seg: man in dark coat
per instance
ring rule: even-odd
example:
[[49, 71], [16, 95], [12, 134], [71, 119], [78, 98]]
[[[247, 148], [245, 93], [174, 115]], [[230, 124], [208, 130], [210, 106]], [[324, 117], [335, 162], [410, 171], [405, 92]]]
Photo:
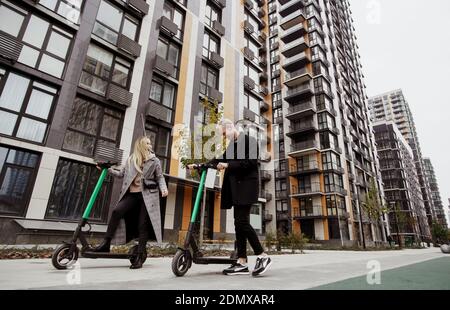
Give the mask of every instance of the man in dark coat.
[[[225, 170], [224, 178], [221, 193], [221, 209], [230, 209], [234, 206], [234, 219], [238, 257], [237, 263], [224, 270], [223, 273], [227, 275], [242, 274], [249, 274], [246, 249], [247, 249], [247, 239], [257, 256], [256, 265], [252, 273], [253, 277], [265, 273], [273, 262], [264, 251], [256, 233], [250, 223], [250, 213], [252, 206], [258, 202], [259, 192], [258, 146], [257, 140], [244, 133], [240, 134], [231, 120], [223, 120], [220, 125], [223, 135], [229, 142], [228, 146], [224, 154], [213, 160], [208, 163], [215, 167], [220, 171]], [[194, 165], [189, 165], [189, 169], [194, 168]]]

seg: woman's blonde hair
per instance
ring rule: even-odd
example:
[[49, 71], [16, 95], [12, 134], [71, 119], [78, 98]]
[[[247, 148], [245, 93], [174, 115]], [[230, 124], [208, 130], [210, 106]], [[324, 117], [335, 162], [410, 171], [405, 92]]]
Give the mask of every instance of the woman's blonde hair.
[[131, 165], [132, 164], [133, 164], [137, 171], [142, 174], [142, 168], [144, 163], [148, 158], [152, 150], [148, 151], [147, 152], [147, 147], [146, 142], [151, 140], [148, 137], [144, 136], [137, 139], [134, 145], [134, 150], [132, 154], [129, 159]]

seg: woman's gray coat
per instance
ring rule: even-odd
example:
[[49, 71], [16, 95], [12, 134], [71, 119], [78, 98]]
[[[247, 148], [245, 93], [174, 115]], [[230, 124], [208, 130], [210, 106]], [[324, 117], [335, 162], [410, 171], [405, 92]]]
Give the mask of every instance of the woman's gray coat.
[[[160, 192], [167, 191], [167, 186], [162, 171], [160, 160], [155, 156], [144, 163], [143, 172], [143, 176], [141, 181], [142, 193], [147, 211], [152, 224], [157, 243], [162, 243], [162, 230], [160, 204]], [[114, 207], [121, 201], [135, 178], [138, 174], [138, 172], [134, 166], [128, 159], [125, 166], [119, 169], [115, 168], [111, 168], [107, 171], [115, 177], [123, 179], [119, 200]], [[112, 241], [113, 244], [118, 245], [122, 245], [131, 241], [130, 238], [129, 230], [126, 226], [126, 221], [122, 218]], [[159, 185], [159, 189], [148, 189], [144, 187], [144, 180], [153, 180]]]

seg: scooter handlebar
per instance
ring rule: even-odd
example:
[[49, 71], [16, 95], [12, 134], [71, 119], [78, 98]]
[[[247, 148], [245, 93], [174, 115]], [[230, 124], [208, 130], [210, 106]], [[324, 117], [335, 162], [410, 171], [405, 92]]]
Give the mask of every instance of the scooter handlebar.
[[210, 169], [215, 169], [217, 168], [213, 166], [215, 165], [209, 164], [195, 164], [194, 167], [194, 169], [201, 170], [199, 171]]

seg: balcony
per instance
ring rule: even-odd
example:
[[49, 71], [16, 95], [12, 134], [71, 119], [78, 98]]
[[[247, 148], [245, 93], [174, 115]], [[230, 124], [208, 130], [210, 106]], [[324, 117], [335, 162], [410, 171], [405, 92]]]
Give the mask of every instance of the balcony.
[[282, 32], [281, 36], [281, 40], [286, 44], [300, 37], [302, 37], [306, 34], [306, 30], [303, 24], [299, 24], [293, 27], [288, 30]]
[[256, 118], [256, 114], [247, 108], [244, 107], [243, 114], [243, 119], [251, 122], [255, 122]]
[[223, 94], [218, 90], [212, 87], [208, 87], [207, 90], [207, 95], [208, 99], [214, 102], [222, 103], [223, 101]]
[[243, 55], [251, 61], [255, 58], [255, 55], [253, 51], [247, 47], [244, 47], [243, 50]]
[[332, 184], [331, 185], [325, 186], [325, 193], [332, 193], [337, 194], [342, 196], [346, 196], [347, 194], [347, 192], [343, 187]]
[[300, 220], [303, 219], [309, 219], [322, 218], [324, 217], [322, 205], [317, 205], [315, 206], [307, 207], [299, 209], [300, 208], [293, 208], [293, 215], [294, 219]]
[[304, 38], [305, 37], [301, 37], [287, 44], [285, 44], [282, 50], [282, 54], [287, 58], [295, 56], [303, 52], [309, 47]]
[[312, 160], [308, 162], [303, 162], [303, 165], [300, 166], [296, 164], [292, 164], [290, 167], [290, 174], [291, 176], [295, 176], [307, 174], [311, 174], [320, 172], [319, 162], [316, 160]]
[[324, 193], [322, 189], [321, 188], [320, 182], [316, 182], [300, 187], [293, 185], [291, 188], [291, 197], [294, 198], [323, 195]]
[[260, 84], [259, 89], [259, 94], [265, 97], [266, 96], [268, 96], [269, 92], [268, 88], [264, 86], [261, 86]]
[[260, 194], [260, 198], [264, 199], [267, 201], [265, 202], [269, 202], [273, 199], [273, 195], [270, 193], [266, 191], [261, 191]]
[[279, 9], [279, 14], [283, 17], [285, 17], [293, 13], [300, 11], [304, 8], [304, 1], [302, 0], [293, 0], [286, 2], [287, 3], [281, 5]]
[[269, 213], [266, 211], [264, 214], [264, 222], [269, 222], [273, 221], [273, 215]]
[[291, 72], [286, 73], [285, 78], [284, 84], [289, 87], [292, 88], [310, 81], [313, 78], [311, 74], [306, 67], [298, 70]]
[[269, 77], [267, 73], [265, 72], [263, 72], [259, 74], [260, 82], [263, 82], [268, 81]]
[[287, 92], [285, 99], [285, 101], [289, 102], [290, 104], [294, 104], [300, 101], [302, 101], [309, 98], [314, 95], [314, 93], [312, 87], [309, 82], [298, 86], [294, 88], [290, 88]]
[[315, 140], [311, 140], [307, 141], [291, 144], [291, 151], [288, 156], [295, 157], [300, 157], [307, 154], [318, 152], [320, 151], [320, 147], [317, 141]]
[[255, 81], [248, 76], [244, 76], [244, 85], [245, 89], [250, 90], [254, 90], [256, 86], [256, 85]]
[[132, 40], [126, 36], [120, 34], [118, 38], [117, 47], [122, 50], [128, 53], [134, 57], [136, 58], [140, 56], [141, 51], [141, 47], [136, 41]]
[[304, 68], [306, 64], [310, 63], [311, 61], [311, 57], [307, 54], [304, 52], [302, 52], [290, 58], [286, 58], [282, 67], [287, 71], [290, 72], [297, 71]]
[[213, 30], [217, 32], [220, 36], [224, 36], [225, 34], [225, 28], [221, 23], [216, 20], [215, 20], [212, 25]]
[[307, 101], [290, 107], [287, 115], [286, 118], [292, 121], [293, 121], [297, 120], [306, 116], [310, 116], [316, 113], [316, 108], [314, 104], [310, 101]]
[[167, 17], [163, 16], [160, 20], [160, 30], [164, 32], [170, 36], [173, 37], [178, 33], [178, 26], [173, 22], [169, 19]]
[[149, 10], [149, 6], [146, 2], [145, 0], [128, 0], [128, 5], [132, 7], [143, 15], [147, 15]]
[[243, 26], [244, 29], [246, 33], [250, 34], [251, 36], [254, 32], [255, 31], [253, 26], [249, 21], [245, 20]]
[[224, 8], [226, 7], [226, 0], [212, 0], [216, 5], [223, 9]]
[[280, 125], [283, 124], [284, 120], [285, 119], [281, 116], [277, 117], [275, 117], [274, 120], [274, 124]]
[[290, 28], [299, 24], [301, 24], [305, 21], [305, 17], [303, 11], [299, 10], [282, 18], [280, 21], [280, 27], [284, 30], [286, 30]]
[[212, 65], [218, 69], [220, 69], [224, 67], [224, 60], [218, 53], [212, 52], [211, 52], [209, 57], [209, 61], [210, 61]]
[[282, 108], [283, 104], [282, 100], [277, 100], [273, 102], [273, 108], [275, 109]]
[[329, 171], [334, 172], [338, 174], [344, 174], [345, 172], [344, 168], [339, 166], [335, 163], [326, 163], [328, 164], [323, 164], [323, 171]]
[[294, 123], [289, 127], [289, 131], [286, 135], [291, 138], [293, 138], [298, 135], [302, 134], [307, 133], [318, 131], [318, 127], [316, 123], [311, 118], [311, 120]]
[[133, 95], [132, 93], [125, 89], [116, 85], [112, 84], [110, 84], [106, 93], [106, 99], [107, 99], [125, 106], [130, 107], [132, 103]]
[[272, 177], [272, 176], [269, 172], [265, 170], [261, 170], [261, 175], [260, 173], [261, 179], [264, 183], [265, 182], [271, 181]]
[[269, 104], [264, 101], [261, 101], [260, 104], [260, 111], [264, 113], [268, 111], [269, 111], [270, 107]]
[[21, 53], [23, 46], [23, 44], [13, 36], [5, 32], [1, 31], [0, 32], [0, 57], [4, 58], [13, 63], [17, 62]]
[[154, 67], [162, 73], [168, 76], [174, 76], [175, 74], [175, 67], [171, 64], [165, 59], [157, 55], [155, 58], [155, 60]]

